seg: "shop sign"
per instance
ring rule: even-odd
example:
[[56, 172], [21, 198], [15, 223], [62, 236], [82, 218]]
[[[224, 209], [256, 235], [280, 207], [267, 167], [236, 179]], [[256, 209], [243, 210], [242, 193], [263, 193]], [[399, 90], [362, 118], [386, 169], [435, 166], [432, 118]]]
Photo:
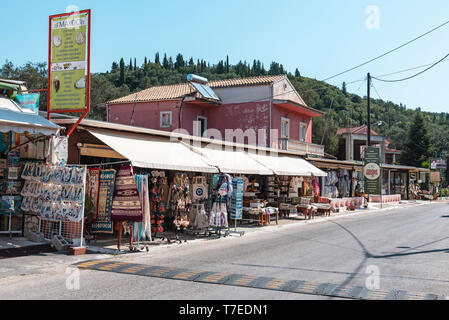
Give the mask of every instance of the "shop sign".
[[431, 159], [431, 169], [434, 170], [443, 169], [447, 169], [447, 159], [443, 159], [435, 158], [436, 159]]
[[440, 172], [431, 172], [430, 175], [430, 182], [439, 182], [441, 181]]
[[373, 194], [377, 195], [380, 194], [380, 178], [381, 174], [380, 161], [380, 149], [373, 147], [369, 147], [365, 149], [364, 156], [365, 154], [364, 161], [364, 179], [365, 177], [364, 185], [365, 193], [369, 194]]
[[49, 93], [50, 97], [49, 102], [48, 111], [53, 112], [81, 112], [89, 109], [89, 98], [85, 96], [89, 89], [89, 64], [88, 53], [89, 49], [87, 43], [90, 31], [89, 20], [89, 12], [82, 11], [74, 13], [54, 16], [50, 16], [50, 32], [49, 55], [50, 59], [49, 78]]
[[33, 93], [29, 94], [17, 94], [15, 98], [19, 104], [23, 109], [31, 110], [34, 114], [38, 114], [39, 112], [39, 102], [40, 94], [38, 93]]

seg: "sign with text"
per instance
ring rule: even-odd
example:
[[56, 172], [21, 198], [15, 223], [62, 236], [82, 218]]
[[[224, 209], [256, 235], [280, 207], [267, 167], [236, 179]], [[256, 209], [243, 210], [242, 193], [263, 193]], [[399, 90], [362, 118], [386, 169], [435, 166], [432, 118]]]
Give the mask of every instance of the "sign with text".
[[79, 112], [88, 111], [90, 107], [89, 89], [90, 77], [89, 53], [90, 47], [90, 10], [73, 13], [51, 16], [50, 21], [49, 66], [49, 96], [48, 112]]
[[443, 169], [447, 169], [447, 159], [443, 159], [436, 158], [432, 159], [431, 160], [431, 168], [432, 170]]
[[430, 182], [441, 182], [441, 179], [440, 172], [431, 172], [430, 175]]
[[380, 165], [380, 149], [375, 147], [368, 147], [365, 149], [364, 160], [364, 185], [365, 193], [377, 195], [381, 194], [380, 185], [381, 170]]
[[38, 114], [39, 112], [39, 102], [40, 94], [38, 93], [31, 93], [29, 94], [17, 94], [15, 98], [19, 104], [22, 108], [27, 109], [33, 111], [33, 113]]

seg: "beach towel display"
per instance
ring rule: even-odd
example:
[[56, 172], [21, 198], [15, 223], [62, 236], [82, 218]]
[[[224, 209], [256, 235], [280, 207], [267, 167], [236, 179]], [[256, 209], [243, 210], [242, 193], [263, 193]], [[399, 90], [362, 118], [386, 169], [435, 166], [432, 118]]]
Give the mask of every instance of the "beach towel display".
[[165, 200], [166, 196], [165, 191], [167, 188], [167, 180], [165, 176], [164, 172], [152, 172], [150, 181], [151, 185], [150, 199], [151, 233], [155, 234], [164, 232], [164, 228], [163, 225], [165, 221], [166, 208], [165, 204]]
[[136, 183], [133, 172], [133, 167], [128, 165], [129, 166], [122, 166], [117, 174], [115, 184], [115, 189], [112, 204], [111, 217], [112, 221], [129, 221], [142, 222], [143, 217], [142, 208]]
[[149, 180], [147, 175], [135, 175], [135, 179], [137, 184], [143, 212], [142, 222], [133, 222], [133, 240], [137, 242], [137, 245], [139, 245], [141, 240], [146, 240], [152, 241], [151, 230], [151, 218], [150, 211], [149, 192], [149, 188], [148, 186]]
[[99, 184], [98, 201], [97, 212], [95, 220], [92, 224], [91, 229], [91, 233], [100, 233], [113, 234], [113, 224], [111, 218], [111, 209], [114, 190], [115, 180], [116, 174], [116, 170], [112, 169], [106, 170], [100, 170]]
[[188, 216], [190, 211], [192, 202], [190, 190], [191, 185], [190, 184], [189, 177], [185, 174], [176, 174], [173, 180], [173, 182], [170, 188], [169, 205], [170, 203], [170, 213], [169, 217], [173, 219], [173, 223], [176, 227], [178, 231], [182, 228], [187, 228], [190, 224]]
[[21, 177], [25, 180], [21, 193], [23, 200], [21, 206], [22, 211], [33, 212], [43, 219], [62, 220], [69, 220], [73, 222], [77, 222], [81, 221], [84, 215], [84, 190], [86, 174], [85, 168], [79, 167], [58, 167], [42, 163], [27, 162], [24, 167]]
[[90, 168], [87, 170], [86, 187], [86, 196], [90, 197], [90, 198], [92, 202], [92, 207], [93, 221], [95, 221], [97, 215], [98, 201], [99, 194], [100, 180], [100, 169], [96, 168]]

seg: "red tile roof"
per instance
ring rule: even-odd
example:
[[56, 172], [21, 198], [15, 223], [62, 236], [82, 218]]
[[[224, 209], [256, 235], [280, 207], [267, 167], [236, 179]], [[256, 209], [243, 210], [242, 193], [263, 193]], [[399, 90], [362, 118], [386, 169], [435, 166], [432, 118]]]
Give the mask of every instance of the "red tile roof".
[[[181, 84], [151, 87], [147, 89], [107, 102], [111, 104], [142, 102], [181, 99], [186, 95], [196, 93], [196, 89], [188, 83], [183, 83]], [[240, 78], [212, 81], [207, 84], [212, 88], [222, 88], [226, 87], [249, 86], [261, 85], [273, 83], [286, 78], [286, 75], [279, 75], [275, 76], [264, 76], [245, 78]]]
[[[367, 135], [368, 134], [368, 130], [367, 125], [362, 125], [362, 126], [351, 128], [340, 128], [337, 132], [338, 135], [348, 134], [349, 133], [356, 134]], [[375, 131], [371, 129], [371, 135], [378, 136], [380, 135], [375, 132]]]

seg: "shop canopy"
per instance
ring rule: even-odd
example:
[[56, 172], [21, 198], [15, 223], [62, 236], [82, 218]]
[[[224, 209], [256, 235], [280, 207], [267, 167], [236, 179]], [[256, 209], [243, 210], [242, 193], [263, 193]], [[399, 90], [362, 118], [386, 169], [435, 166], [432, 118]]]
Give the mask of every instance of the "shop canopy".
[[35, 134], [50, 135], [57, 134], [60, 128], [59, 126], [36, 114], [28, 110], [22, 108], [16, 103], [8, 98], [0, 97], [0, 132], [6, 132], [13, 131], [17, 133], [22, 133], [27, 132], [31, 134]]
[[223, 150], [218, 145], [215, 149], [211, 147], [203, 148], [199, 148], [189, 147], [193, 150], [201, 154], [205, 157], [205, 160], [208, 164], [219, 168], [221, 172], [231, 174], [243, 174], [266, 175], [273, 175], [273, 171], [254, 160], [245, 153], [241, 151]]
[[261, 164], [266, 167], [272, 170], [276, 175], [287, 176], [308, 176], [323, 177], [327, 176], [327, 174], [303, 159], [298, 157], [286, 156], [262, 155], [260, 154], [248, 153], [248, 155]]
[[218, 173], [218, 169], [207, 164], [201, 155], [191, 150], [179, 142], [174, 142], [154, 140], [149, 140], [149, 138], [142, 135], [136, 134], [110, 131], [98, 129], [87, 129], [90, 133], [107, 145], [126, 158], [131, 161], [132, 165], [137, 167], [164, 170], [171, 170], [193, 172], [214, 173]]

